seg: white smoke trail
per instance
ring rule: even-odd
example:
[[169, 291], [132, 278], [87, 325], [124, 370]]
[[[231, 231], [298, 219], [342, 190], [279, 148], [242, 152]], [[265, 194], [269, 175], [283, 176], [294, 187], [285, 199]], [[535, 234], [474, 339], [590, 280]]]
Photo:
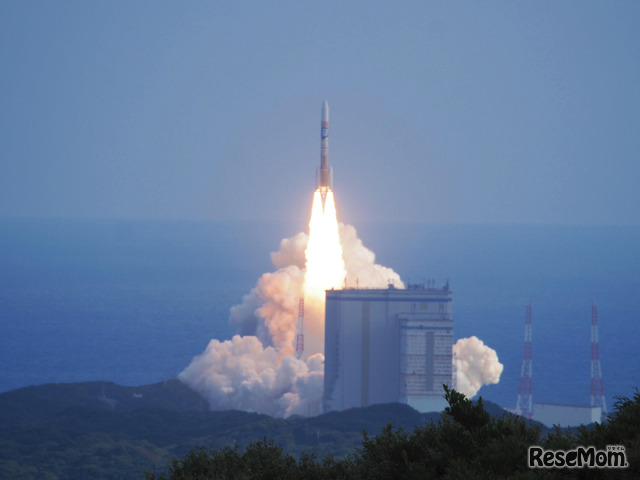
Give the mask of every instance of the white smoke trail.
[[459, 339], [453, 347], [454, 356], [457, 372], [457, 390], [469, 398], [473, 397], [483, 385], [493, 384], [498, 383], [503, 370], [503, 366], [498, 359], [497, 353], [473, 335], [472, 337]]

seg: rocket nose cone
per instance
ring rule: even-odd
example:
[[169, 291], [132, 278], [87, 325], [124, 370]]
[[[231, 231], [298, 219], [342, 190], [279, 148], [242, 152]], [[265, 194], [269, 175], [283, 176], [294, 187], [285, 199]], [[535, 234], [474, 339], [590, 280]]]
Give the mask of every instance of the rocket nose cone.
[[322, 113], [321, 118], [322, 122], [329, 122], [329, 109], [327, 101], [325, 100], [322, 107]]

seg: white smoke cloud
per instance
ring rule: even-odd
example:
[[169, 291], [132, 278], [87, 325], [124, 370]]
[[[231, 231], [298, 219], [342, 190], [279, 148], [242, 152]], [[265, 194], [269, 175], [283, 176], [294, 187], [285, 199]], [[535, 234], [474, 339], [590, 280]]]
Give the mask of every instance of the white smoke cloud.
[[[319, 413], [323, 386], [324, 356], [324, 304], [314, 304], [313, 299], [305, 299], [305, 360], [293, 357], [299, 299], [303, 295], [305, 256], [308, 237], [305, 233], [299, 233], [293, 237], [281, 240], [279, 251], [271, 253], [271, 259], [276, 271], [263, 274], [253, 289], [243, 297], [242, 303], [231, 308], [230, 323], [236, 327], [238, 335], [227, 341], [211, 340], [205, 352], [194, 358], [189, 366], [179, 375], [179, 379], [206, 398], [213, 410], [238, 409], [258, 412], [280, 417], [294, 414], [313, 415]], [[385, 288], [390, 283], [399, 288], [403, 287], [399, 275], [392, 270], [375, 263], [375, 255], [365, 247], [352, 226], [340, 224], [339, 233], [348, 278], [363, 288]]]
[[[256, 285], [249, 294], [245, 295], [241, 304], [231, 308], [230, 321], [240, 335], [256, 335], [265, 346], [274, 346], [281, 356], [294, 354], [293, 340], [296, 334], [296, 324], [298, 316], [298, 299], [303, 296], [305, 253], [308, 237], [304, 232], [281, 241], [279, 251], [270, 253], [272, 262], [277, 269], [274, 273], [264, 273]], [[364, 246], [353, 226], [340, 224], [339, 232], [347, 274], [347, 283], [362, 288], [386, 288], [390, 283], [399, 288], [405, 287], [398, 274], [391, 269], [375, 263], [375, 254]], [[314, 299], [305, 298], [305, 350], [307, 354], [323, 353], [324, 349], [324, 305], [314, 303]]]
[[290, 265], [278, 269], [276, 272], [263, 274], [249, 294], [244, 296], [242, 304], [232, 307], [230, 313], [230, 323], [236, 326], [238, 333], [242, 335], [256, 335], [265, 346], [274, 346], [282, 355], [293, 354], [293, 342], [296, 332], [296, 321], [298, 313], [298, 300], [301, 296], [304, 277], [304, 271], [295, 265]]
[[305, 252], [308, 240], [308, 234], [301, 232], [291, 238], [281, 240], [280, 249], [276, 252], [271, 252], [271, 261], [276, 268], [283, 268], [292, 265], [294, 265], [301, 269], [305, 268]]
[[504, 366], [499, 362], [496, 351], [485, 345], [483, 341], [474, 336], [471, 337], [459, 339], [453, 347], [454, 359], [457, 372], [457, 390], [469, 398], [473, 397], [483, 385], [493, 384], [498, 383]]
[[[305, 360], [293, 357], [298, 313], [298, 300], [303, 294], [305, 267], [305, 251], [309, 235], [301, 233], [281, 241], [279, 250], [270, 255], [276, 271], [262, 275], [253, 289], [243, 297], [242, 303], [231, 308], [230, 321], [239, 334], [226, 341], [212, 340], [204, 352], [194, 358], [189, 366], [179, 375], [179, 379], [206, 398], [212, 410], [237, 409], [284, 417], [294, 414], [315, 415], [320, 413], [323, 384], [324, 358], [324, 304], [314, 304], [313, 299], [305, 299]], [[389, 268], [376, 264], [374, 253], [363, 245], [353, 226], [340, 224], [339, 233], [345, 264], [348, 285], [363, 288], [386, 288], [390, 283], [399, 289], [404, 287], [398, 274]], [[475, 337], [459, 340], [453, 348], [457, 355], [458, 390], [472, 397], [483, 384], [498, 382], [502, 368], [495, 352]]]
[[215, 339], [210, 342], [204, 353], [194, 358], [190, 365], [179, 375], [179, 379], [207, 398], [212, 408], [223, 410], [234, 409], [259, 412], [278, 417], [288, 416], [294, 413], [309, 414], [318, 414], [322, 391], [323, 359], [316, 355], [308, 358], [306, 362], [291, 356], [285, 356], [278, 362], [279, 353], [272, 347], [265, 347], [256, 336], [235, 336], [231, 339], [221, 342]]
[[375, 254], [363, 245], [361, 239], [357, 237], [356, 229], [350, 225], [340, 224], [340, 239], [342, 246], [347, 272], [347, 280], [348, 286], [362, 288], [387, 288], [388, 284], [393, 284], [397, 288], [404, 288], [404, 285], [398, 274], [391, 269], [375, 263]]

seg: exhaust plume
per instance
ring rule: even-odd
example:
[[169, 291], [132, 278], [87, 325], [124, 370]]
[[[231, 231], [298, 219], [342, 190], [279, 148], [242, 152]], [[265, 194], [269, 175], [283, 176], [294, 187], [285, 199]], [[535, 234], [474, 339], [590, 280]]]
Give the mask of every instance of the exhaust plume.
[[179, 379], [207, 398], [211, 407], [217, 410], [237, 409], [258, 412], [278, 417], [297, 413], [306, 415], [311, 402], [315, 403], [322, 393], [323, 363], [321, 354], [309, 357], [306, 362], [297, 359], [293, 356], [286, 356], [278, 362], [279, 354], [273, 347], [265, 347], [256, 336], [235, 336], [231, 339], [221, 342], [215, 339], [210, 342], [204, 353], [194, 358], [191, 364], [179, 375]]
[[[230, 319], [238, 334], [230, 340], [222, 341], [212, 339], [203, 354], [196, 356], [178, 378], [207, 399], [212, 410], [238, 409], [263, 413], [276, 417], [285, 417], [292, 414], [315, 415], [321, 413], [324, 366], [324, 290], [345, 284], [362, 288], [386, 288], [390, 283], [399, 288], [405, 287], [399, 275], [391, 269], [375, 263], [375, 254], [364, 246], [353, 226], [336, 223], [332, 191], [323, 208], [318, 208], [319, 194], [314, 201], [315, 222], [311, 222], [309, 235], [301, 233], [281, 241], [279, 250], [270, 254], [275, 271], [263, 274], [253, 289], [243, 297], [242, 303], [231, 308]], [[476, 338], [460, 339], [454, 348], [458, 356], [458, 385], [463, 393], [472, 397], [483, 384], [497, 383], [502, 369], [493, 350]], [[303, 359], [294, 357], [298, 301], [305, 296], [305, 349]], [[322, 233], [322, 241], [318, 241], [318, 232]]]
[[[262, 275], [253, 289], [243, 297], [242, 303], [231, 308], [230, 322], [239, 334], [227, 341], [211, 340], [204, 353], [195, 357], [187, 368], [179, 375], [179, 379], [206, 398], [212, 409], [219, 410], [232, 408], [258, 412], [280, 417], [298, 413], [306, 415], [320, 413], [320, 401], [322, 394], [324, 355], [324, 288], [320, 285], [321, 295], [309, 295], [305, 289], [306, 257], [310, 235], [299, 233], [295, 236], [281, 240], [279, 251], [271, 253], [271, 260], [276, 270]], [[389, 282], [400, 289], [404, 286], [398, 274], [389, 268], [376, 264], [374, 253], [364, 246], [353, 226], [339, 224], [337, 230], [343, 264], [338, 266], [341, 271], [336, 287], [341, 287], [346, 278], [349, 284], [359, 283], [362, 288], [386, 288]], [[293, 356], [298, 310], [298, 299], [305, 294], [305, 359], [297, 359]]]

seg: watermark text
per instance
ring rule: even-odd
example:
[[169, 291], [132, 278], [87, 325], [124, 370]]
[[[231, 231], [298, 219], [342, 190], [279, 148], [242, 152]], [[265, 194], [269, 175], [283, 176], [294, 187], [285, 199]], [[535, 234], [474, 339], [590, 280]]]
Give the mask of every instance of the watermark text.
[[606, 447], [606, 450], [599, 450], [592, 446], [586, 447], [580, 446], [572, 450], [546, 450], [542, 447], [538, 446], [531, 446], [528, 450], [528, 467], [533, 468], [627, 468], [628, 466], [626, 455], [625, 447], [620, 445], [611, 445]]

